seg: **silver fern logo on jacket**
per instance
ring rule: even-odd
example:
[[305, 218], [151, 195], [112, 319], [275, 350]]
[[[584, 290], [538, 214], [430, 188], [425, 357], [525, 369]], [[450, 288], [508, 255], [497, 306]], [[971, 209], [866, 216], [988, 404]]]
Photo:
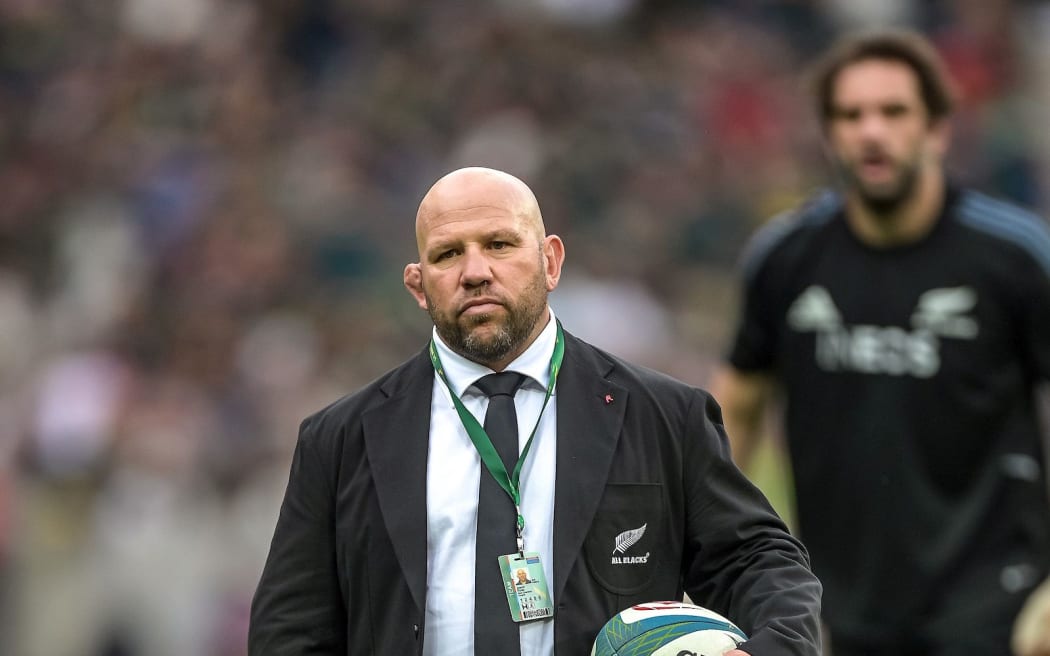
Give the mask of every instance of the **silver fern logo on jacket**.
[[647, 528], [647, 523], [640, 527], [622, 532], [614, 540], [614, 548], [611, 559], [611, 564], [616, 565], [622, 565], [643, 564], [647, 563], [650, 553], [648, 552], [640, 556], [629, 556], [625, 553], [642, 538]]

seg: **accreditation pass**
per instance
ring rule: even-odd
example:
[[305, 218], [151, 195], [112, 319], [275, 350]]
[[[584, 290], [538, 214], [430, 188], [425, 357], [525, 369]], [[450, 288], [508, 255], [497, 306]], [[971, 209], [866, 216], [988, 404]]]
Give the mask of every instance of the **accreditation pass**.
[[516, 623], [553, 617], [553, 606], [539, 554], [535, 552], [525, 552], [499, 556], [499, 562], [512, 618]]

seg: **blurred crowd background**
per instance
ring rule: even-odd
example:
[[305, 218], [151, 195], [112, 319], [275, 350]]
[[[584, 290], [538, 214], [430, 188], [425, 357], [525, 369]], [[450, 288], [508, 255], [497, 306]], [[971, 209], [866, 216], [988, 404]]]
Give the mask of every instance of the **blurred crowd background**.
[[415, 257], [413, 226], [416, 205], [429, 184], [453, 167], [480, 164], [509, 170], [535, 188], [549, 230], [567, 240], [568, 268], [551, 302], [568, 329], [615, 352], [703, 386], [726, 345], [736, 298], [735, 262], [750, 231], [830, 179], [801, 73], [813, 56], [844, 30], [883, 24], [909, 25], [933, 37], [959, 82], [961, 100], [950, 167], [957, 179], [1046, 213], [1050, 206], [1050, 8], [1044, 2], [861, 0], [488, 0], [0, 0], [0, 656], [233, 656], [243, 654], [249, 603], [271, 536], [300, 419], [423, 348], [430, 322], [402, 289], [401, 268]]

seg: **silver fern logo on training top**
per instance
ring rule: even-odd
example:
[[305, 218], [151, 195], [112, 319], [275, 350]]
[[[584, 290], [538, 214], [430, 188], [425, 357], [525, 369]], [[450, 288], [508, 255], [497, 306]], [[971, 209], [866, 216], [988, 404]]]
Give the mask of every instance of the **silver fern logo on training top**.
[[973, 339], [977, 337], [979, 330], [976, 320], [964, 314], [972, 311], [978, 302], [976, 292], [971, 287], [963, 287], [931, 289], [920, 295], [917, 307], [911, 318], [913, 326], [917, 329], [927, 329], [940, 336], [961, 339]]
[[627, 550], [641, 540], [647, 528], [647, 523], [640, 527], [622, 532], [614, 540], [614, 548], [611, 560], [611, 564], [617, 565], [632, 564], [642, 564], [647, 563], [649, 556], [649, 551], [643, 556], [628, 556], [624, 555], [618, 556], [615, 554], [626, 554]]

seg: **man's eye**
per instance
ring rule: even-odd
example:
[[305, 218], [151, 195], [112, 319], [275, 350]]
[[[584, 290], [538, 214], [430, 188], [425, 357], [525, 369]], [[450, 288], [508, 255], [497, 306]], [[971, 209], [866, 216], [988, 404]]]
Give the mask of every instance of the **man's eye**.
[[455, 255], [455, 250], [448, 250], [440, 253], [436, 256], [435, 261], [440, 261], [448, 259]]
[[495, 241], [491, 243], [490, 247], [496, 250], [501, 250], [509, 246], [508, 242], [499, 241]]

